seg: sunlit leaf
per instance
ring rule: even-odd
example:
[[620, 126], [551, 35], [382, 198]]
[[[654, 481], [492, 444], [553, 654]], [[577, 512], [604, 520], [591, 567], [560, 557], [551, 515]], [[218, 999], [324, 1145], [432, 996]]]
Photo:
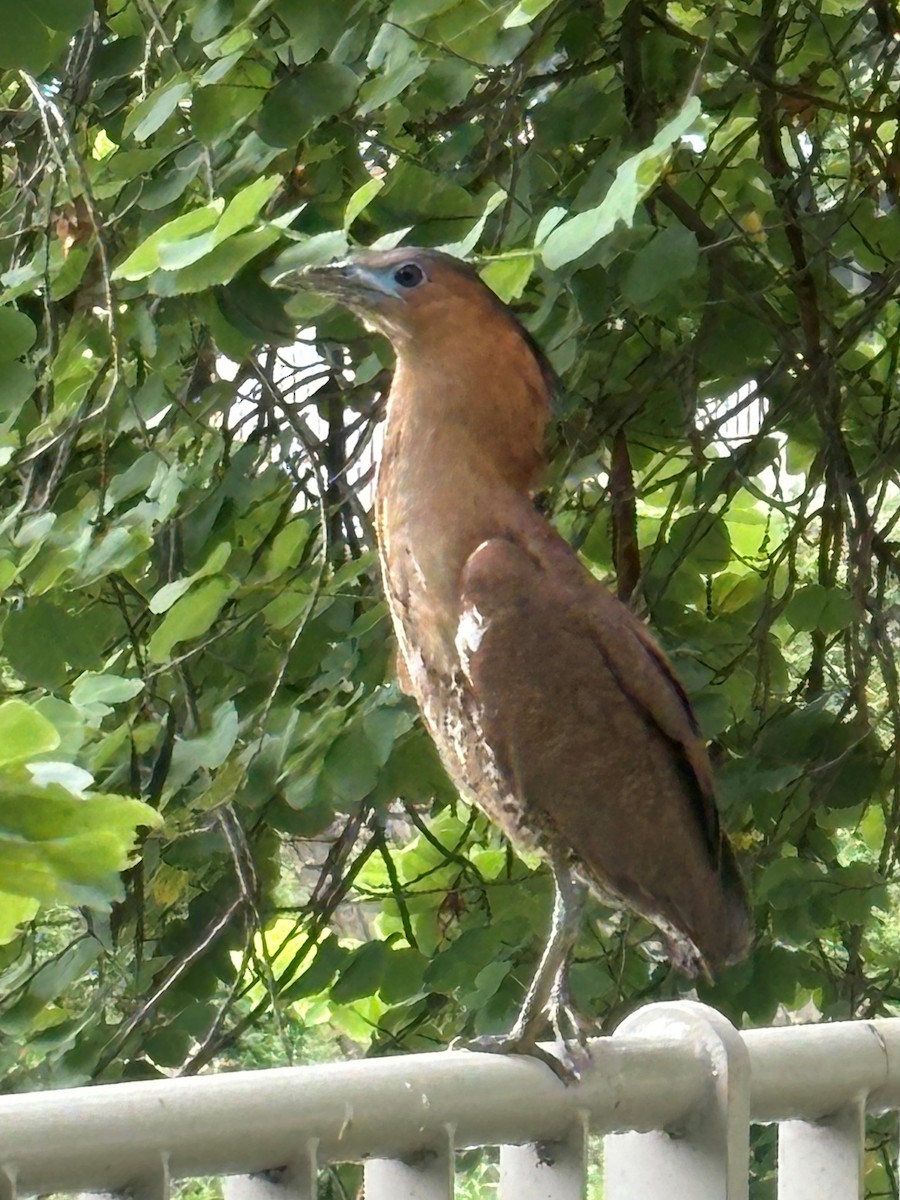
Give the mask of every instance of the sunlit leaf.
[[13, 699], [0, 703], [0, 766], [22, 761], [54, 749], [59, 743], [59, 737], [53, 725], [32, 706], [21, 700]]
[[581, 256], [609, 234], [620, 223], [631, 224], [637, 206], [658, 181], [670, 158], [673, 146], [694, 123], [702, 110], [697, 96], [691, 96], [677, 115], [663, 126], [649, 146], [627, 160], [619, 167], [614, 180], [601, 204], [578, 214], [555, 226], [538, 246], [546, 266], [555, 269]]
[[176, 111], [179, 105], [191, 94], [191, 84], [189, 80], [177, 77], [150, 94], [133, 108], [127, 116], [123, 130], [123, 136], [132, 135], [138, 141], [145, 141], [160, 129]]
[[157, 662], [165, 661], [175, 647], [182, 642], [200, 637], [209, 630], [236, 585], [230, 580], [217, 576], [202, 583], [180, 599], [168, 611], [164, 619], [151, 638], [148, 649], [151, 660]]

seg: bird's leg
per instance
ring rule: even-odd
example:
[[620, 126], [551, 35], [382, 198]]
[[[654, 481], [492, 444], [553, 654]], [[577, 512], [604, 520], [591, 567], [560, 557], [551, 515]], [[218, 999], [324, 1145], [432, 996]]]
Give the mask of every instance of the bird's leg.
[[[584, 1039], [580, 1023], [570, 1005], [568, 995], [568, 957], [578, 936], [583, 908], [584, 886], [573, 881], [563, 855], [554, 855], [550, 860], [555, 889], [550, 935], [513, 1028], [508, 1035], [482, 1037], [466, 1044], [469, 1049], [500, 1053], [527, 1053], [547, 1063], [566, 1083], [579, 1075], [579, 1069], [570, 1050], [570, 1041], [576, 1041], [584, 1049]], [[549, 1021], [557, 1038], [559, 1058], [549, 1055], [537, 1045], [537, 1037]], [[563, 1026], [568, 1026], [569, 1038]]]
[[516, 1021], [509, 1037], [523, 1043], [533, 1042], [546, 1022], [546, 1011], [550, 1008], [550, 1020], [556, 1031], [556, 1020], [560, 1007], [568, 1009], [568, 958], [578, 936], [583, 908], [584, 887], [574, 882], [563, 857], [554, 855], [550, 860], [555, 886], [550, 935]]
[[[555, 1034], [557, 1052], [572, 1074], [578, 1077], [582, 1064], [590, 1060], [590, 1054], [587, 1044], [588, 1023], [582, 1018], [571, 1002], [568, 985], [568, 964], [564, 964], [555, 980], [548, 1008], [550, 1022]], [[576, 1060], [574, 1045], [578, 1045], [578, 1060]]]

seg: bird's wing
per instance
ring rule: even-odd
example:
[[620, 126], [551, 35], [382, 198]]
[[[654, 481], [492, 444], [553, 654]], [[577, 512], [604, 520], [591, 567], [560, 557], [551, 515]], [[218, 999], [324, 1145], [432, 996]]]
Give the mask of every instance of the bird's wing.
[[[498, 645], [514, 639], [525, 645], [538, 631], [545, 665], [532, 664], [533, 672], [565, 669], [557, 654], [564, 639], [570, 654], [576, 648], [592, 657], [600, 655], [619, 693], [608, 697], [609, 704], [626, 703], [652, 723], [682, 758], [687, 774], [693, 779], [698, 821], [712, 855], [718, 854], [720, 835], [712, 769], [688, 697], [653, 638], [633, 613], [583, 570], [571, 549], [554, 534], [548, 562], [546, 543], [535, 555], [511, 538], [495, 538], [482, 543], [467, 561], [462, 578], [462, 632], [493, 623], [493, 641]], [[482, 684], [486, 686], [501, 664], [488, 662], [489, 646], [485, 646], [479, 662]]]
[[715, 783], [709, 757], [688, 697], [661, 650], [645, 627], [632, 612], [597, 583], [591, 590], [587, 618], [590, 629], [621, 689], [680, 751], [696, 785], [697, 814], [712, 854], [718, 854], [720, 839], [719, 817], [715, 801]]
[[684, 933], [711, 963], [727, 961], [745, 948], [746, 914], [742, 885], [719, 830], [711, 768], [686, 697], [661, 654], [635, 617], [584, 571], [570, 550], [546, 553], [510, 536], [486, 540], [469, 558], [462, 573], [457, 648], [479, 712], [483, 736], [507, 788], [527, 813], [526, 823], [567, 849], [597, 886], [617, 894], [667, 930]]

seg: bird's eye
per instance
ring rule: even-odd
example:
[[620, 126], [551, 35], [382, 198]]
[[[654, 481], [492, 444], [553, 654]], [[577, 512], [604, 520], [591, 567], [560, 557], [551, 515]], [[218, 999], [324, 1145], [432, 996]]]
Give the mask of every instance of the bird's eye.
[[394, 273], [394, 281], [403, 288], [410, 289], [417, 287], [424, 281], [425, 277], [424, 273], [420, 267], [414, 263], [406, 263], [399, 267]]

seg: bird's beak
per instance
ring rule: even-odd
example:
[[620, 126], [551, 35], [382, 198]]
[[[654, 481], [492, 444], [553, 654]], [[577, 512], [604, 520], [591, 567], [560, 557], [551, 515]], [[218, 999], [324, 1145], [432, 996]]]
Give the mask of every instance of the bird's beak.
[[303, 287], [333, 298], [345, 304], [349, 307], [366, 311], [376, 308], [392, 295], [374, 272], [354, 261], [341, 261], [329, 265], [309, 267], [287, 273], [277, 281], [280, 287]]

